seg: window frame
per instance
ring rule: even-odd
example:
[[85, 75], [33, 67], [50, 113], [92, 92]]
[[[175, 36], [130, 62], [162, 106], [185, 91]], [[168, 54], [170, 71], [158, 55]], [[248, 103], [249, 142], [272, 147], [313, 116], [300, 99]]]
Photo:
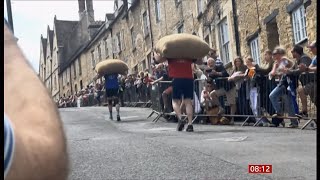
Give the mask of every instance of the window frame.
[[303, 4], [299, 6], [294, 10], [293, 10], [291, 14], [292, 24], [293, 33], [294, 41], [295, 44], [298, 44], [302, 42], [307, 39], [308, 39], [307, 35], [306, 20], [305, 8]]
[[161, 14], [161, 7], [160, 0], [155, 0], [155, 12], [156, 16], [154, 17], [156, 17], [156, 21], [157, 23], [160, 22]]
[[177, 31], [179, 34], [184, 32], [184, 24], [183, 23], [179, 25], [177, 29]]
[[131, 40], [132, 50], [133, 52], [136, 48], [135, 43], [135, 38], [134, 27], [132, 27], [130, 28]]
[[258, 64], [259, 66], [261, 62], [260, 54], [261, 55], [260, 51], [259, 36], [257, 36], [251, 40], [249, 44], [250, 45], [251, 57], [253, 58], [254, 62]]
[[101, 48], [100, 43], [97, 47], [98, 53], [98, 60], [101, 61], [102, 59]]
[[92, 50], [91, 53], [91, 64], [94, 69], [95, 66], [95, 62], [96, 64], [94, 54], [94, 50]]
[[148, 19], [148, 15], [146, 10], [142, 15], [142, 19], [144, 27], [143, 29], [144, 31], [144, 36], [145, 38], [149, 36], [150, 27], [149, 26]]
[[224, 18], [219, 24], [219, 33], [220, 49], [222, 57], [220, 57], [224, 62], [226, 64], [230, 62], [231, 62], [230, 51], [230, 41], [228, 27], [229, 27], [227, 19], [228, 18]]

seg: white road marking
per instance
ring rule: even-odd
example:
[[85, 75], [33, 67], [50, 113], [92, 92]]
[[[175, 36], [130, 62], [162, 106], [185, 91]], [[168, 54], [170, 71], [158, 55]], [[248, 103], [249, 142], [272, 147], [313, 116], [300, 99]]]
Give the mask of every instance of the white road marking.
[[123, 117], [120, 115], [121, 120], [126, 119], [131, 119], [139, 117], [140, 116], [129, 116]]
[[163, 128], [159, 127], [161, 128], [155, 128], [149, 129], [147, 130], [154, 131], [175, 131], [175, 128]]
[[[139, 117], [140, 116], [127, 116], [123, 117], [120, 115], [121, 120], [132, 119]], [[110, 121], [109, 116], [110, 115], [105, 115], [104, 118], [104, 120], [108, 121], [109, 119]], [[115, 115], [113, 115], [113, 120], [116, 120], [117, 118], [117, 116]]]
[[249, 137], [245, 136], [243, 137], [235, 137], [223, 138], [219, 138], [207, 139], [205, 140], [213, 141], [211, 140], [216, 141], [221, 141], [234, 142], [238, 142], [243, 141]]

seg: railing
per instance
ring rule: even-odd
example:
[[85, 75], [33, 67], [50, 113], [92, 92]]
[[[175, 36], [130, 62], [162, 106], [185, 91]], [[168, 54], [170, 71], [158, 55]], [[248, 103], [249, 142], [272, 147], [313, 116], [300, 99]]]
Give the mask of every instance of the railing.
[[[218, 78], [214, 79], [214, 83], [218, 86], [215, 90], [225, 89], [228, 92], [218, 98], [219, 103], [224, 110], [224, 113], [220, 114], [206, 112], [206, 107], [201, 104], [199, 110], [199, 102], [196, 102], [201, 99], [201, 93], [204, 89], [206, 84], [204, 79], [194, 79], [194, 91], [195, 97], [193, 101], [194, 107], [194, 117], [193, 121], [198, 121], [203, 122], [208, 121], [208, 118], [214, 121], [223, 117], [232, 118], [236, 121], [241, 121], [243, 126], [252, 122], [254, 122], [253, 126], [260, 125], [263, 119], [275, 124], [279, 125], [283, 119], [289, 119], [292, 121], [299, 120], [307, 120], [307, 121], [302, 128], [303, 129], [313, 121], [316, 121], [317, 108], [316, 105], [317, 86], [315, 73], [304, 73], [299, 76], [299, 78], [292, 78], [292, 82], [288, 84], [289, 89], [283, 88], [283, 95], [279, 97], [277, 102], [281, 108], [281, 112], [284, 112], [281, 117], [272, 117], [276, 112], [271, 102], [269, 95], [275, 88], [279, 82], [275, 79], [270, 79], [266, 76], [262, 76], [257, 79], [255, 86], [251, 86], [250, 80], [242, 80], [242, 82], [237, 81], [235, 87], [230, 87], [230, 83], [226, 83], [228, 78]], [[163, 95], [163, 92], [171, 86], [171, 81], [160, 81], [156, 84], [152, 85], [142, 84], [138, 87], [134, 85], [124, 88], [120, 93], [120, 101], [122, 105], [130, 107], [151, 107], [153, 111], [148, 118], [157, 113], [157, 117], [152, 121], [157, 122], [161, 116], [165, 118], [174, 116], [172, 105], [172, 96]], [[89, 106], [97, 104], [97, 100], [91, 94], [81, 106]], [[294, 114], [298, 114], [302, 110], [303, 104], [306, 104], [308, 111], [308, 117], [299, 118]], [[306, 97], [307, 99], [306, 103], [302, 103], [299, 96], [304, 94], [307, 93]], [[235, 98], [235, 105], [236, 109], [234, 113], [231, 112], [231, 103]], [[106, 92], [102, 91], [101, 93], [102, 97], [101, 99], [102, 103], [106, 103], [104, 96]], [[164, 109], [163, 97], [167, 98], [167, 107]], [[305, 87], [301, 90], [297, 90], [296, 87], [298, 88]], [[289, 105], [293, 111], [288, 111]], [[299, 91], [300, 95], [296, 92]]]
[[[275, 117], [271, 115], [276, 113], [269, 97], [270, 93], [272, 92], [279, 82], [274, 79], [270, 80], [266, 75], [259, 78], [254, 87], [250, 86], [250, 81], [244, 81], [240, 83], [237, 83], [235, 94], [236, 100], [236, 112], [231, 115], [230, 105], [227, 100], [227, 96], [233, 96], [229, 94], [219, 97], [220, 104], [224, 110], [224, 114], [204, 114], [203, 111], [204, 107], [202, 105], [200, 113], [195, 112], [193, 121], [196, 121], [200, 117], [226, 117], [233, 118], [237, 121], [243, 121], [242, 126], [250, 122], [254, 122], [253, 126], [256, 126], [261, 123], [263, 119], [271, 120], [273, 124], [279, 124], [284, 119], [289, 119], [292, 121], [308, 120], [302, 128], [303, 129], [313, 121], [316, 121], [317, 108], [315, 104], [317, 91], [316, 90], [316, 74], [310, 73], [300, 75], [300, 81], [297, 79], [288, 86], [293, 90], [284, 89], [283, 95], [279, 96], [279, 101], [277, 101], [281, 107], [281, 111], [285, 113], [281, 116]], [[150, 117], [155, 113], [159, 115], [152, 121], [157, 122], [160, 117], [175, 115], [169, 112], [164, 112], [161, 94], [170, 81], [161, 81], [157, 84], [153, 85], [151, 95], [152, 106], [153, 112], [148, 116]], [[302, 106], [301, 101], [297, 94], [291, 92], [296, 92], [294, 82], [300, 89], [302, 86], [301, 81], [310, 95], [307, 95], [307, 101], [308, 117], [300, 118], [294, 115], [299, 113]], [[199, 100], [200, 99], [202, 90], [204, 90], [205, 80], [203, 79], [194, 79], [194, 90]], [[294, 113], [288, 113], [288, 104], [286, 107], [284, 102], [290, 102], [289, 106], [293, 104]], [[216, 78], [215, 82], [227, 81], [227, 78]], [[221, 88], [228, 89], [228, 82]], [[197, 103], [194, 97], [194, 105]], [[256, 103], [256, 107], [252, 105]]]

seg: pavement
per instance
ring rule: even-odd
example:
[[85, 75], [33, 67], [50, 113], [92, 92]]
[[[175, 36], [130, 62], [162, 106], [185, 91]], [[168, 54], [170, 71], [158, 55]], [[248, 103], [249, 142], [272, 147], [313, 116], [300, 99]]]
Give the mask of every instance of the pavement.
[[[109, 120], [107, 107], [83, 107], [79, 108], [64, 108], [59, 110], [63, 122], [68, 144], [68, 148], [70, 159], [70, 172], [69, 179], [97, 180], [116, 179], [191, 179], [222, 180], [226, 179], [255, 180], [271, 179], [278, 180], [316, 180], [316, 130], [306, 130], [283, 128], [240, 126], [205, 125], [195, 124], [194, 128], [195, 132], [176, 132], [176, 123], [168, 123], [162, 118], [156, 123], [152, 122], [152, 118], [146, 119], [153, 110], [146, 108], [121, 108], [121, 122]], [[272, 165], [272, 173], [266, 174], [252, 174], [248, 172], [248, 164]]]

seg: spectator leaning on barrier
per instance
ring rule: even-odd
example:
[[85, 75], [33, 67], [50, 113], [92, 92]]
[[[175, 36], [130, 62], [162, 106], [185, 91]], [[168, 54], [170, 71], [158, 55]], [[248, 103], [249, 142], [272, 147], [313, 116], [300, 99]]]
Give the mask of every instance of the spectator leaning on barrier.
[[[311, 58], [305, 54], [304, 55], [303, 49], [304, 48], [299, 45], [295, 45], [291, 52], [293, 56], [294, 59], [295, 57], [295, 63], [293, 67], [294, 68], [289, 69], [285, 68], [282, 70], [285, 75], [286, 73], [289, 79], [290, 77], [291, 82], [289, 85], [292, 96], [295, 109], [295, 112], [298, 117], [307, 116], [308, 116], [306, 111], [303, 111], [299, 113], [299, 110], [298, 105], [296, 101], [296, 88], [298, 85], [298, 80], [297, 82], [298, 77], [301, 84], [301, 85], [305, 87], [309, 93], [313, 90], [307, 88], [309, 88], [314, 87], [310, 83], [314, 81], [314, 77], [313, 74], [305, 73], [307, 74], [301, 74], [301, 72], [298, 67], [298, 66], [303, 64], [307, 66], [311, 65]], [[305, 85], [309, 84], [308, 85], [308, 86]]]
[[[259, 92], [260, 98], [260, 102], [261, 108], [262, 108], [270, 115], [276, 114], [275, 113], [275, 111], [273, 107], [269, 98], [269, 95], [272, 91], [277, 85], [275, 81], [275, 78], [270, 79], [268, 78], [268, 74], [270, 73], [273, 68], [274, 62], [272, 56], [272, 51], [270, 50], [266, 50], [264, 54], [264, 60], [260, 67], [257, 63], [255, 66], [255, 70], [260, 83], [259, 84], [260, 88]], [[283, 121], [278, 118], [272, 118], [273, 123], [278, 125], [278, 122], [282, 122]], [[266, 118], [262, 116], [263, 122], [262, 120], [263, 125], [267, 126], [268, 122]]]
[[217, 50], [215, 49], [211, 49], [208, 54], [208, 59], [211, 58], [213, 58], [215, 60], [215, 64], [218, 66], [221, 66], [219, 65], [223, 66], [223, 63], [219, 57], [217, 53]]
[[[280, 105], [279, 103], [279, 99], [281, 96], [284, 104], [284, 106], [287, 110], [289, 116], [291, 117], [295, 116], [294, 107], [290, 93], [287, 89], [289, 85], [287, 80], [287, 76], [283, 73], [283, 69], [286, 68], [291, 68], [293, 65], [291, 61], [286, 57], [286, 53], [284, 48], [278, 46], [274, 49], [273, 54], [274, 59], [276, 60], [274, 66], [272, 70], [269, 74], [272, 78], [273, 77], [277, 75], [280, 76], [280, 81], [278, 84], [272, 91], [269, 95], [269, 97], [274, 108], [276, 112], [277, 113], [271, 116], [274, 117], [282, 117], [284, 114], [283, 109]], [[298, 127], [298, 123], [297, 119], [291, 118], [291, 124], [287, 127], [294, 128]], [[282, 123], [284, 126], [283, 122]]]
[[[163, 111], [167, 113], [172, 111], [168, 108], [170, 107], [169, 97], [172, 93], [172, 85], [167, 83], [163, 84], [160, 84], [160, 92], [162, 92], [161, 97], [162, 95], [163, 105]], [[156, 66], [156, 74], [155, 72], [156, 80], [152, 82], [151, 81], [151, 85], [153, 85], [159, 82], [160, 81], [172, 81], [172, 79], [168, 76], [168, 72], [167, 72], [165, 67], [162, 62]]]
[[247, 67], [244, 63], [243, 59], [239, 56], [235, 57], [235, 58], [233, 62], [233, 66], [232, 73], [231, 73], [234, 77], [233, 79], [235, 82], [237, 89], [239, 89], [241, 85], [241, 84], [244, 80], [245, 73], [247, 69]]
[[[201, 107], [204, 109], [204, 113], [208, 115], [217, 115], [219, 110], [219, 108], [218, 104], [213, 104], [215, 103], [210, 96], [210, 94], [213, 90], [213, 80], [210, 78], [209, 77], [206, 81], [205, 86], [206, 87], [202, 90], [200, 99]], [[209, 117], [211, 124], [218, 124], [220, 119], [221, 118], [217, 117], [212, 116], [214, 117]]]
[[134, 80], [131, 74], [130, 75], [129, 74], [125, 80], [125, 95], [126, 99], [128, 102], [132, 102], [134, 98]]
[[[220, 115], [224, 112], [223, 108], [222, 108], [218, 98], [221, 96], [226, 95], [227, 97], [227, 101], [230, 106], [230, 114], [233, 115], [236, 113], [236, 108], [237, 110], [236, 103], [237, 91], [235, 82], [244, 78], [244, 71], [238, 71], [238, 67], [234, 66], [234, 70], [232, 76], [229, 77], [229, 74], [226, 71], [223, 66], [215, 66], [220, 68], [215, 68], [216, 69], [209, 73], [209, 77], [213, 78], [216, 86], [215, 89], [210, 94], [211, 97], [215, 103], [216, 104], [217, 102], [220, 108], [219, 113]], [[230, 118], [225, 118], [226, 122], [223, 123], [225, 124], [234, 124], [234, 118], [232, 117]], [[234, 60], [239, 59], [242, 61], [240, 57], [238, 57]], [[220, 69], [220, 72], [216, 71], [216, 70]], [[220, 78], [222, 77], [227, 77], [229, 78]]]
[[[259, 96], [259, 82], [257, 82], [258, 78], [258, 74], [256, 74], [255, 69], [256, 69], [256, 65], [254, 62], [253, 58], [250, 56], [248, 56], [245, 61], [248, 69], [246, 71], [246, 75], [249, 89], [249, 93], [250, 105], [252, 112], [255, 116], [259, 116], [260, 114], [260, 112], [258, 100]], [[257, 121], [258, 121], [257, 117], [256, 120]]]
[[316, 77], [317, 63], [317, 52], [316, 41], [314, 41], [309, 45], [307, 46], [312, 53], [313, 54], [315, 55], [312, 60], [312, 61], [309, 66], [306, 64], [300, 64], [299, 66], [299, 70], [302, 72], [307, 72], [305, 73], [312, 72], [316, 72], [313, 74], [309, 74], [314, 78], [308, 83], [307, 83], [301, 87], [298, 88], [298, 92], [301, 100], [302, 108], [302, 112], [299, 116], [308, 114], [307, 103], [307, 95], [311, 96], [310, 97], [310, 100], [315, 104], [313, 105], [317, 106], [316, 100], [317, 96], [317, 81]]

